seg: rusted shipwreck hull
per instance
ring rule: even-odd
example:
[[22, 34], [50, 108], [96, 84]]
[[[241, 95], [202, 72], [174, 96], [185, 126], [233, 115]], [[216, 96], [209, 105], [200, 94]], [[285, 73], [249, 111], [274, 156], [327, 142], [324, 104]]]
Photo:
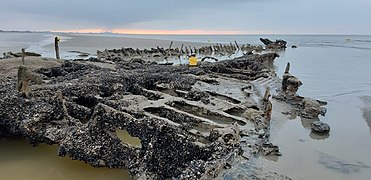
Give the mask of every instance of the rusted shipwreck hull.
[[[172, 177], [182, 179], [206, 179], [216, 177], [221, 170], [229, 167], [228, 161], [234, 156], [238, 156], [244, 153], [253, 156], [270, 147], [266, 132], [269, 127], [269, 109], [267, 105], [270, 98], [256, 102], [253, 97], [257, 97], [250, 82], [259, 78], [274, 77], [274, 73], [265, 64], [270, 63], [278, 56], [274, 53], [259, 55], [248, 55], [228, 61], [213, 63], [203, 63], [199, 67], [175, 66], [163, 66], [142, 62], [116, 62], [114, 68], [108, 68], [67, 61], [59, 67], [37, 69], [33, 73], [44, 79], [43, 85], [31, 84], [32, 93], [28, 99], [15, 91], [17, 77], [10, 77], [1, 82], [0, 95], [0, 134], [20, 135], [28, 139], [31, 144], [46, 143], [59, 145], [58, 156], [69, 156], [73, 159], [80, 160], [97, 167], [124, 168], [128, 169], [131, 175], [138, 178], [163, 179]], [[141, 141], [141, 147], [135, 147], [121, 141], [116, 134], [116, 129], [126, 130], [131, 136], [138, 137]], [[248, 152], [242, 152], [239, 140], [241, 135], [248, 135], [253, 143]]]
[[135, 57], [146, 58], [167, 57], [186, 56], [191, 54], [210, 55], [214, 54], [215, 55], [229, 55], [233, 54], [238, 51], [242, 51], [248, 53], [248, 54], [254, 51], [259, 52], [263, 51], [263, 46], [257, 46], [246, 44], [239, 46], [236, 41], [235, 45], [231, 43], [229, 44], [219, 44], [201, 47], [200, 48], [192, 47], [186, 47], [176, 48], [170, 48], [172, 47], [166, 49], [162, 47], [153, 48], [149, 49], [141, 49], [125, 48], [108, 50], [106, 49], [102, 51], [97, 50], [97, 55], [98, 59], [103, 60], [117, 61], [128, 60]]

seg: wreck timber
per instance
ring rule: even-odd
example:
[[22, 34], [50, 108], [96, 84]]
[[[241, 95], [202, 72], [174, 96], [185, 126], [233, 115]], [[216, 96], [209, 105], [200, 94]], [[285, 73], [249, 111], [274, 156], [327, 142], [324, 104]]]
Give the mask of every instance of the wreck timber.
[[[33, 73], [43, 79], [44, 84], [30, 84], [31, 91], [28, 98], [16, 91], [17, 77], [9, 74], [1, 81], [0, 96], [0, 136], [12, 134], [25, 137], [33, 146], [40, 143], [59, 144], [58, 155], [70, 157], [75, 160], [83, 161], [95, 167], [127, 168], [132, 176], [141, 179], [163, 179], [167, 178], [190, 179], [208, 179], [217, 177], [222, 171], [229, 168], [233, 157], [244, 155], [248, 159], [260, 155], [280, 155], [278, 147], [269, 142], [270, 115], [272, 108], [269, 98], [269, 87], [264, 98], [254, 90], [254, 81], [275, 78], [275, 73], [267, 67], [279, 56], [275, 52], [259, 55], [249, 53], [244, 56], [230, 60], [212, 63], [201, 63], [198, 67], [176, 66], [163, 66], [138, 60], [129, 62], [118, 61], [108, 66], [103, 63], [90, 63], [67, 61], [58, 66], [35, 69]], [[140, 138], [141, 147], [133, 146], [122, 141], [115, 133], [117, 129], [126, 130], [131, 136]], [[250, 146], [241, 151], [240, 136], [249, 137]], [[229, 49], [218, 44], [215, 48]], [[254, 97], [261, 97], [259, 101], [254, 100]]]
[[105, 60], [116, 61], [129, 60], [132, 58], [141, 58], [150, 59], [158, 57], [166, 58], [173, 57], [188, 56], [192, 54], [206, 55], [230, 55], [235, 53], [240, 50], [249, 54], [254, 51], [257, 52], [261, 52], [264, 48], [261, 46], [255, 46], [247, 44], [240, 47], [235, 41], [235, 44], [229, 43], [231, 44], [221, 44], [206, 46], [198, 48], [189, 46], [190, 47], [185, 47], [185, 50], [183, 50], [183, 44], [180, 49], [178, 48], [172, 48], [172, 44], [166, 49], [162, 47], [153, 48], [149, 49], [143, 49], [125, 48], [108, 50], [106, 49], [103, 51], [97, 51], [97, 58], [100, 60]]

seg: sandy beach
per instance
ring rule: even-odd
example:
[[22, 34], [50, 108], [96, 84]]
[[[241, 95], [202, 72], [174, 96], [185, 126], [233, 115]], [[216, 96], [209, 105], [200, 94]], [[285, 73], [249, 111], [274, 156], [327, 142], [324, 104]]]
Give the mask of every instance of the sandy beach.
[[[3, 80], [8, 77], [12, 77], [16, 75], [18, 70], [19, 66], [22, 66], [22, 59], [23, 58], [13, 58], [11, 59], [5, 59], [0, 61], [0, 81]], [[50, 58], [38, 57], [26, 57], [25, 64], [23, 65], [24, 66], [28, 67], [31, 71], [44, 67], [51, 67], [60, 66], [60, 64], [64, 61]]]

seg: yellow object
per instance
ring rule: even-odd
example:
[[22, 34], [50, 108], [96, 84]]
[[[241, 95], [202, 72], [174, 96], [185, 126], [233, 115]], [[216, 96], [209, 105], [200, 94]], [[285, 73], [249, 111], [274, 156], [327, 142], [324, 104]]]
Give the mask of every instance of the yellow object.
[[197, 66], [198, 61], [197, 57], [193, 56], [192, 55], [189, 59], [189, 65], [192, 66]]

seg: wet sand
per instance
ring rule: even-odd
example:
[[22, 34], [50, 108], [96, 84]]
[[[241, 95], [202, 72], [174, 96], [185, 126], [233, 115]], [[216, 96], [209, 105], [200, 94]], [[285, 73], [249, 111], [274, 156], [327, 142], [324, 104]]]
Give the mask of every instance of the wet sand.
[[[16, 75], [17, 72], [20, 65], [21, 67], [22, 63], [22, 58], [13, 58], [9, 59], [4, 59], [0, 60], [0, 83], [4, 78]], [[31, 70], [33, 70], [38, 69], [44, 67], [53, 67], [58, 66], [61, 64], [62, 60], [58, 60], [49, 58], [39, 57], [25, 57], [25, 66]]]
[[42, 43], [44, 41], [52, 37], [51, 34], [45, 33], [25, 33], [5, 32], [1, 32], [0, 35], [0, 55], [3, 56], [1, 55], [5, 52], [13, 51], [11, 52], [20, 52], [22, 48], [29, 48], [36, 45], [42, 45], [40, 46], [47, 45]]

